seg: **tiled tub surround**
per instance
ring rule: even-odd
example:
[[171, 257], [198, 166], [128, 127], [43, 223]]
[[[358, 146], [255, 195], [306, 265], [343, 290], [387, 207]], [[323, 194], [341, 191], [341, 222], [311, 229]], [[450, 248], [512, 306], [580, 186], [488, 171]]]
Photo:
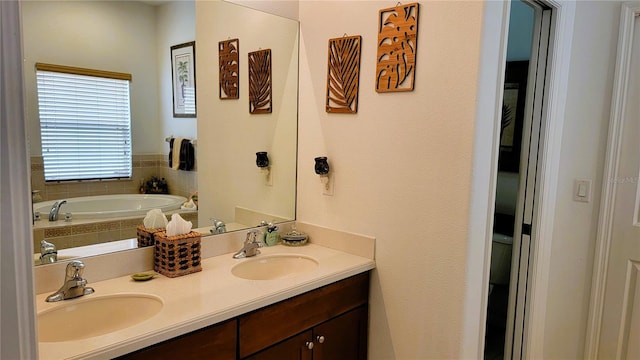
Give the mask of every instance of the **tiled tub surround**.
[[160, 178], [165, 178], [168, 184], [170, 194], [183, 196], [189, 198], [197, 189], [197, 168], [192, 171], [178, 171], [168, 167], [168, 155], [155, 154], [151, 155], [133, 155], [132, 167], [132, 178], [127, 180], [84, 181], [80, 182], [46, 183], [44, 179], [44, 168], [42, 156], [31, 156], [31, 180], [32, 190], [38, 190], [43, 201], [50, 200], [55, 200], [74, 197], [98, 195], [127, 194], [139, 193], [140, 185], [153, 176]]
[[[97, 293], [87, 296], [97, 296], [126, 292], [153, 294], [162, 298], [164, 305], [160, 313], [142, 323], [109, 334], [72, 342], [39, 343], [40, 359], [73, 359], [112, 358], [234, 317], [374, 268], [374, 238], [327, 229], [308, 224], [299, 224], [298, 228], [309, 232], [311, 245], [299, 247], [278, 246], [263, 248], [261, 256], [276, 253], [289, 253], [311, 256], [319, 261], [319, 267], [311, 272], [287, 279], [260, 281], [238, 279], [229, 272], [232, 266], [242, 261], [230, 257], [241, 245], [246, 231], [240, 231], [202, 239], [203, 271], [174, 279], [161, 276], [149, 282], [133, 282], [128, 275], [132, 273], [152, 269], [152, 249], [146, 248], [120, 253], [85, 258], [85, 276]], [[37, 312], [64, 304], [47, 303], [43, 301], [49, 292], [56, 290], [64, 269], [64, 263], [37, 267], [35, 271]]]
[[[45, 239], [57, 246], [57, 250], [97, 244], [118, 240], [136, 238], [136, 227], [143, 223], [144, 216], [139, 216], [116, 219], [111, 218], [102, 220], [98, 219], [73, 219], [68, 222], [61, 220], [50, 222], [46, 219], [46, 213], [43, 219], [35, 222], [33, 228], [34, 249], [37, 253], [40, 248], [40, 241]], [[166, 212], [167, 217], [176, 212], [184, 219], [192, 222], [194, 228], [198, 226], [198, 211], [178, 211]]]

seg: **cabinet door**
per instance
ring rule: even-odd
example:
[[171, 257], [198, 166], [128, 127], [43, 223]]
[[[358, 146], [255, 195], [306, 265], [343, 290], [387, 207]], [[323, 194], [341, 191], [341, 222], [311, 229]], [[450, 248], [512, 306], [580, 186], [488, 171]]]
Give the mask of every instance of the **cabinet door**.
[[349, 278], [297, 296], [239, 317], [239, 357], [244, 358], [283, 341], [339, 315], [363, 305], [367, 304], [369, 291], [369, 273], [367, 272]]
[[312, 349], [308, 349], [311, 342], [312, 336], [312, 331], [306, 331], [258, 353], [245, 359], [246, 360], [312, 360]]
[[368, 310], [366, 306], [362, 306], [345, 314], [328, 321], [318, 326], [313, 329], [313, 339], [314, 343], [313, 352], [313, 360], [367, 360]]
[[118, 360], [151, 360], [166, 359], [195, 360], [207, 359], [216, 360], [236, 360], [237, 320], [234, 319], [221, 324], [215, 325], [199, 330], [181, 336], [120, 357]]

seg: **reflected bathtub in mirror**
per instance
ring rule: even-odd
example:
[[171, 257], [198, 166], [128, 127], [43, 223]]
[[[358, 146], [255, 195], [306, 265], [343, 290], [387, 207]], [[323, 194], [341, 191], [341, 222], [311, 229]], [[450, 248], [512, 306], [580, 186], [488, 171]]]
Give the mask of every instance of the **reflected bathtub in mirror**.
[[[142, 224], [145, 216], [148, 211], [156, 208], [160, 209], [167, 215], [178, 212], [185, 220], [193, 222], [193, 227], [197, 227], [197, 211], [180, 210], [182, 204], [186, 201], [185, 197], [172, 195], [118, 194], [71, 198], [63, 199], [67, 202], [60, 206], [60, 214], [71, 213], [71, 221], [65, 221], [64, 216], [60, 216], [58, 221], [48, 221], [46, 216], [41, 216], [41, 220], [34, 222], [34, 249], [38, 249], [41, 240], [45, 239], [49, 242], [54, 244], [58, 250], [110, 242], [136, 237], [136, 227]], [[57, 200], [34, 203], [33, 210], [42, 214], [46, 214]]]
[[164, 212], [179, 209], [187, 201], [186, 197], [166, 194], [116, 194], [114, 195], [102, 195], [70, 198], [34, 203], [34, 212], [38, 212], [42, 214], [48, 213], [55, 202], [63, 200], [67, 202], [60, 206], [59, 214], [71, 213], [73, 219], [85, 219], [120, 218], [139, 215], [145, 215], [149, 210], [158, 208]]

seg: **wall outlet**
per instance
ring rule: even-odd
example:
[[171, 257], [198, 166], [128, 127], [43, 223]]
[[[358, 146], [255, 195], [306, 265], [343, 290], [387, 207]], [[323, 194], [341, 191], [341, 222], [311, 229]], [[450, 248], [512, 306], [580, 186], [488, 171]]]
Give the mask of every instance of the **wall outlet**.
[[261, 175], [264, 176], [264, 184], [267, 186], [273, 186], [273, 169], [269, 168], [261, 169], [260, 170]]
[[323, 188], [323, 195], [332, 196], [334, 195], [334, 182], [335, 182], [334, 178], [333, 173], [330, 173], [326, 176], [321, 176], [321, 180]]

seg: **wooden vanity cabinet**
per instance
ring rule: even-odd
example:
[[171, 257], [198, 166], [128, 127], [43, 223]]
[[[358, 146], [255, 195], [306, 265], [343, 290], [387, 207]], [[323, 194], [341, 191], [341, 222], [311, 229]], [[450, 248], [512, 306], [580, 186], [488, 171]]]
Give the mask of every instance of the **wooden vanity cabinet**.
[[137, 351], [118, 358], [120, 360], [150, 360], [169, 359], [192, 360], [212, 359], [227, 360], [236, 360], [237, 332], [237, 319], [232, 319], [225, 322], [207, 327], [163, 342]]
[[369, 272], [365, 272], [240, 316], [222, 323], [210, 326], [123, 356], [117, 359], [135, 360], [148, 359], [210, 359], [231, 360], [240, 359], [263, 360], [366, 360], [367, 356]]
[[337, 359], [344, 360], [367, 360], [367, 343], [368, 315], [367, 306], [361, 306], [311, 329], [281, 342], [242, 360], [333, 360]]
[[239, 358], [256, 360], [281, 359], [332, 359], [351, 360], [366, 359], [368, 319], [369, 272], [366, 272], [258, 310], [239, 317]]
[[314, 342], [313, 353], [313, 360], [323, 359], [327, 360], [336, 359], [367, 360], [368, 318], [368, 306], [362, 306], [347, 313], [320, 325], [313, 329], [313, 338]]
[[312, 360], [312, 350], [309, 350], [306, 344], [311, 340], [313, 335], [312, 331], [306, 331], [281, 342], [258, 353], [252, 356], [246, 357], [242, 360]]

